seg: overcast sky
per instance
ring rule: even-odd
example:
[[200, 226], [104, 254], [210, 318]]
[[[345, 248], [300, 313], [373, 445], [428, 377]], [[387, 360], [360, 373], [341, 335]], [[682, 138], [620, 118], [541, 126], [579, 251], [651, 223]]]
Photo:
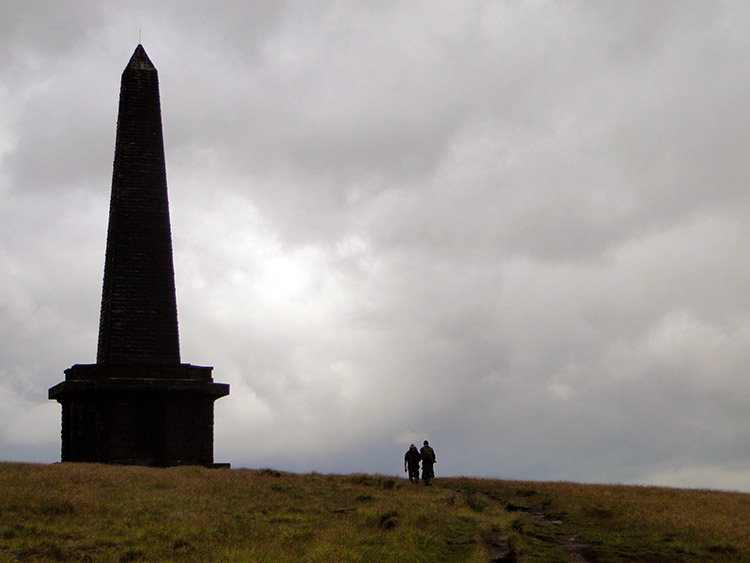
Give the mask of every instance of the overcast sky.
[[0, 19], [0, 460], [54, 462], [60, 457], [60, 406], [46, 395], [72, 364], [95, 362], [120, 76], [139, 40], [159, 70], [183, 362], [214, 366], [214, 379], [232, 386], [215, 407], [215, 459], [239, 467], [270, 467], [291, 471], [403, 473], [402, 457], [410, 443], [429, 439], [437, 451], [436, 473], [538, 480], [637, 483], [750, 491], [750, 105], [750, 4], [743, 1], [329, 1], [115, 2], [4, 0]]

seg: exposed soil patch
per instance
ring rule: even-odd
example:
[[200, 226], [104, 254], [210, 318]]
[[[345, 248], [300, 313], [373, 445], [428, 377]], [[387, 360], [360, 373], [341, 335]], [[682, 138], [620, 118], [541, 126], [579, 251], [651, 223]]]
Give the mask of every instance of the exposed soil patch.
[[489, 556], [489, 563], [514, 563], [518, 560], [516, 556], [512, 551], [507, 540], [507, 535], [499, 528], [494, 528], [482, 538]]
[[[503, 508], [508, 512], [514, 512], [521, 513], [527, 516], [516, 521], [512, 528], [515, 532], [553, 545], [563, 552], [572, 563], [592, 563], [596, 561], [593, 545], [582, 541], [575, 533], [565, 529], [563, 521], [559, 519], [559, 515], [549, 513], [545, 504], [531, 506], [506, 502]], [[507, 533], [498, 527], [485, 534], [483, 540], [490, 563], [513, 563], [519, 560], [509, 543]]]
[[572, 563], [592, 563], [596, 561], [594, 554], [594, 549], [592, 545], [579, 539], [575, 533], [568, 531], [563, 528], [563, 522], [554, 516], [547, 513], [545, 504], [534, 507], [525, 511], [528, 515], [538, 526], [542, 528], [543, 532], [535, 536], [544, 541], [548, 541], [562, 550], [569, 558]]

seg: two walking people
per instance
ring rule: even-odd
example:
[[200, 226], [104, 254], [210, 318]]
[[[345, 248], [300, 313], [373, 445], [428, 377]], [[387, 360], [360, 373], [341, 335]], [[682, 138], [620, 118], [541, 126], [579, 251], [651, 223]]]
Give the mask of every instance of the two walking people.
[[435, 452], [426, 439], [422, 447], [419, 451], [414, 444], [411, 444], [404, 457], [404, 469], [409, 475], [409, 481], [418, 485], [420, 461], [422, 465], [422, 479], [427, 487], [431, 482], [434, 477], [434, 471], [433, 467], [436, 462]]

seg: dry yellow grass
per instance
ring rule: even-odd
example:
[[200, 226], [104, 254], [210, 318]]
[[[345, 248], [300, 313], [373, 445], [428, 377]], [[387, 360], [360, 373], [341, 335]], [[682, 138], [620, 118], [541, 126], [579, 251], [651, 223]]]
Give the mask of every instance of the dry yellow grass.
[[503, 557], [526, 561], [596, 560], [601, 561], [750, 561], [750, 494], [653, 488], [522, 482], [468, 478], [438, 479], [433, 487], [413, 486], [404, 479], [375, 475], [288, 474], [270, 470], [212, 470], [196, 467], [161, 469], [83, 464], [47, 465], [0, 463], [0, 560], [5, 561], [421, 561], [486, 561]]

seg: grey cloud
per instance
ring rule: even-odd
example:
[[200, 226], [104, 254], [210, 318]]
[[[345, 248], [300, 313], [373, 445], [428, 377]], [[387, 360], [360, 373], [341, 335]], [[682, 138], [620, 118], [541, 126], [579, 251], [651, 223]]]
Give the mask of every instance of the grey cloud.
[[279, 3], [159, 4], [72, 6], [83, 32], [54, 49], [59, 32], [72, 29], [74, 20], [50, 7], [35, 20], [48, 39], [27, 33], [31, 7], [4, 21], [15, 61], [0, 77], [3, 97], [0, 226], [0, 256], [8, 279], [0, 289], [2, 352], [0, 417], [4, 427], [29, 431], [0, 434], [4, 453], [44, 461], [58, 459], [59, 426], [45, 392], [71, 363], [94, 361], [119, 76], [142, 25], [146, 49], [160, 72], [183, 360], [215, 366], [216, 379], [232, 384], [232, 394], [216, 405], [216, 459], [240, 466], [272, 466], [293, 471], [397, 471], [407, 443], [429, 437], [438, 450], [438, 473], [741, 488], [748, 491], [747, 385], [742, 376], [748, 337], [746, 192], [745, 61], [744, 4], [550, 3], [512, 5], [477, 1], [468, 6], [449, 3]]

